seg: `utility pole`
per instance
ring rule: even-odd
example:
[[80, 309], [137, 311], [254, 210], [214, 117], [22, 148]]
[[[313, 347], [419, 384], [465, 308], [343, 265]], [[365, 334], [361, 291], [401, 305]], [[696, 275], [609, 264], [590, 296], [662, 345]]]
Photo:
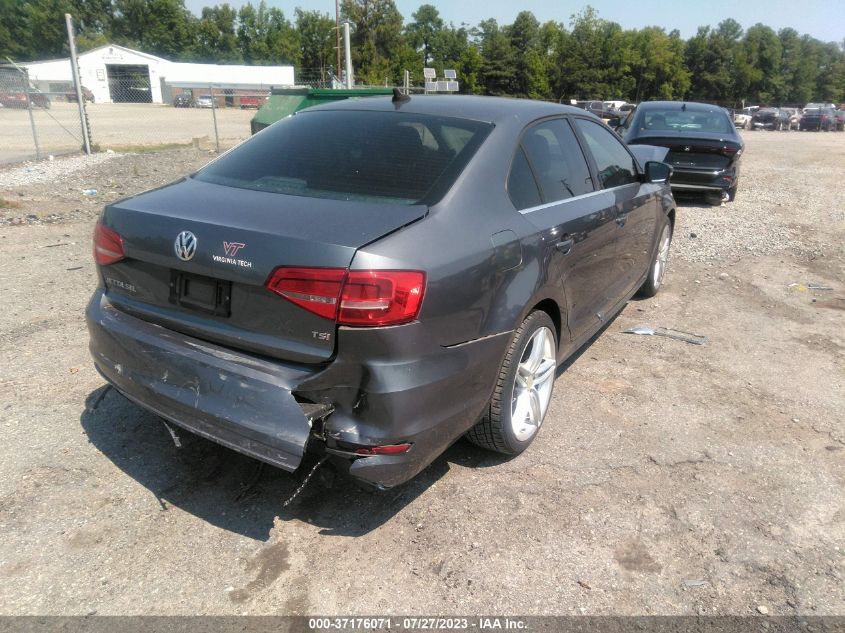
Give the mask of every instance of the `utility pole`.
[[336, 27], [335, 31], [336, 37], [335, 47], [336, 51], [336, 69], [335, 74], [339, 77], [341, 73], [341, 53], [340, 30], [340, 17], [339, 0], [335, 0], [336, 10]]
[[89, 155], [91, 154], [90, 140], [84, 101], [79, 73], [72, 18], [71, 14], [65, 13], [65, 19], [68, 36], [73, 79], [77, 98], [85, 153]]

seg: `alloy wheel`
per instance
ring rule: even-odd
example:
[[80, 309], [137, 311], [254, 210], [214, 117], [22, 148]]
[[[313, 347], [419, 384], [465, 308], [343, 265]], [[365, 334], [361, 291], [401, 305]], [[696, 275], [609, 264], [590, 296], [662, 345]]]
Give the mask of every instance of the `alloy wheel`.
[[513, 433], [519, 441], [524, 442], [536, 433], [542, 423], [551, 398], [556, 368], [554, 335], [548, 327], [540, 327], [532, 336], [524, 350], [516, 371], [511, 404], [511, 421]]
[[656, 289], [661, 285], [668, 260], [671, 238], [671, 227], [667, 223], [662, 232], [653, 270], [653, 284]]

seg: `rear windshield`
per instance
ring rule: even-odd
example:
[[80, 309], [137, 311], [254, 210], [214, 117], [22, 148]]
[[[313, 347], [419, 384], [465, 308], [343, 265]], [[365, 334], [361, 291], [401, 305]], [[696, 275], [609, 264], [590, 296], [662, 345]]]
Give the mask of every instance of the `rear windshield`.
[[320, 110], [301, 112], [274, 124], [196, 174], [198, 180], [236, 187], [308, 197], [409, 204], [429, 202], [445, 193], [492, 128], [490, 124], [447, 117], [437, 117], [396, 112]]
[[719, 112], [668, 110], [656, 110], [642, 111], [638, 124], [641, 129], [660, 131], [672, 130], [677, 131], [695, 131], [719, 133], [732, 133], [733, 125], [726, 113]]

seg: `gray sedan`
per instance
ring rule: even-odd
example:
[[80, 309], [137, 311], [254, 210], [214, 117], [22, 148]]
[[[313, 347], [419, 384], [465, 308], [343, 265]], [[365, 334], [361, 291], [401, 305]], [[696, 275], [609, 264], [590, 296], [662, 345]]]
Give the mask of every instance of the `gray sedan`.
[[164, 419], [174, 430], [185, 429], [292, 472], [324, 459], [365, 484], [389, 488], [410, 479], [462, 435], [485, 448], [514, 456], [531, 445], [546, 418], [558, 366], [609, 321], [635, 293], [654, 296], [664, 279], [676, 208], [667, 182], [671, 169], [662, 162], [638, 160], [613, 132], [586, 111], [552, 103], [479, 97], [392, 97], [342, 101], [302, 111], [265, 129], [198, 172], [170, 185], [108, 205], [96, 227], [94, 251], [100, 279], [87, 311], [91, 350], [97, 369], [121, 394]]

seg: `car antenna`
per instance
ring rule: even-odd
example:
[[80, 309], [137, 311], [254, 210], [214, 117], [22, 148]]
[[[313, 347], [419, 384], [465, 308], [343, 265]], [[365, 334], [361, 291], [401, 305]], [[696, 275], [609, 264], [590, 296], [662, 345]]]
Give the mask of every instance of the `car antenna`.
[[396, 104], [400, 104], [405, 102], [410, 101], [411, 97], [409, 95], [403, 94], [399, 87], [393, 87], [393, 93], [392, 102]]

